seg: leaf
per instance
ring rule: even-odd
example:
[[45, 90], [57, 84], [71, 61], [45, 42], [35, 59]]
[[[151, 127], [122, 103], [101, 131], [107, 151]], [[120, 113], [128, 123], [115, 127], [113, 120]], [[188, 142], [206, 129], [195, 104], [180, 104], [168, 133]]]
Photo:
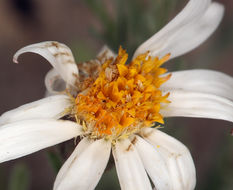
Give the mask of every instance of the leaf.
[[22, 164], [16, 164], [11, 173], [9, 182], [8, 187], [9, 190], [28, 190], [29, 188], [29, 177], [30, 179], [29, 171], [26, 165]]
[[96, 190], [108, 190], [106, 189], [116, 190], [120, 189], [120, 185], [119, 184], [117, 175], [115, 167], [108, 171], [105, 171], [104, 175], [101, 178], [101, 179], [96, 188]]
[[50, 162], [52, 166], [52, 167], [57, 174], [60, 169], [63, 163], [61, 158], [60, 157], [59, 155], [54, 152], [48, 152], [48, 155], [47, 153]]

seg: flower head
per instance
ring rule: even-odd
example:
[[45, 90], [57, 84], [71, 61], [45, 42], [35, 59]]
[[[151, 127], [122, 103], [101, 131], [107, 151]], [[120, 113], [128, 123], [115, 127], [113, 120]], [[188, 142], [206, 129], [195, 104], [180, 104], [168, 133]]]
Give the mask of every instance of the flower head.
[[[203, 42], [217, 27], [221, 20], [224, 11], [222, 5], [206, 0], [190, 0], [182, 12], [160, 31], [139, 47], [136, 51], [133, 59], [126, 64], [128, 57], [127, 52], [120, 47], [118, 56], [105, 47], [95, 60], [76, 65], [70, 49], [63, 44], [56, 42], [44, 42], [24, 47], [15, 54], [14, 59], [16, 63], [19, 55], [26, 52], [34, 52], [43, 56], [55, 67], [46, 76], [45, 81], [48, 97], [20, 107], [5, 113], [0, 117], [0, 140], [5, 143], [0, 144], [0, 162], [17, 158], [78, 136], [82, 139], [58, 173], [54, 186], [54, 190], [89, 189], [94, 189], [104, 171], [112, 151], [120, 183], [122, 189], [129, 190], [134, 189], [147, 190], [152, 189], [148, 174], [156, 190], [190, 190], [194, 189], [196, 181], [195, 167], [189, 151], [183, 144], [152, 126], [165, 123], [163, 118], [176, 116], [201, 117], [233, 121], [233, 98], [232, 93], [233, 78], [217, 71], [202, 70], [180, 71], [166, 74], [167, 70], [160, 66], [169, 59], [183, 54], [193, 49]], [[64, 85], [66, 89], [60, 88]]]
[[74, 115], [80, 124], [84, 122], [84, 129], [93, 139], [105, 138], [115, 140], [122, 138], [126, 138], [130, 135], [137, 132], [144, 127], [149, 127], [153, 126], [155, 122], [164, 123], [163, 118], [159, 112], [161, 104], [170, 102], [167, 100], [168, 94], [163, 95], [159, 88], [163, 83], [169, 79], [171, 75], [161, 77], [160, 75], [165, 73], [167, 70], [159, 67], [169, 58], [169, 54], [161, 59], [157, 58], [153, 59], [146, 53], [138, 56], [127, 65], [126, 64], [128, 56], [126, 52], [120, 47], [118, 55], [114, 60], [113, 58], [106, 59], [99, 69], [99, 74], [97, 78], [91, 77], [87, 78], [83, 82], [85, 86], [75, 99]]

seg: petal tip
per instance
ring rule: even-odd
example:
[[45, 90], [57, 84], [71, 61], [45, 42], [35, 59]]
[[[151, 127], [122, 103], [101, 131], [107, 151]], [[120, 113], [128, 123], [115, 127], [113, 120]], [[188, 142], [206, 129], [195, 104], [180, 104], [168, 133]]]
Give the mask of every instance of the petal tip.
[[19, 57], [14, 56], [13, 58], [13, 62], [17, 64], [19, 63], [17, 58]]

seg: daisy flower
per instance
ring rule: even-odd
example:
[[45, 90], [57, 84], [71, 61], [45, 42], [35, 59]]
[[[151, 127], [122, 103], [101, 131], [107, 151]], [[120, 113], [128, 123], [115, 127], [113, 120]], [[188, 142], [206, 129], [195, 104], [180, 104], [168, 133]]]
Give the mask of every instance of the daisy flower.
[[206, 40], [215, 30], [221, 21], [224, 10], [223, 5], [207, 0], [190, 0], [183, 10], [163, 28], [140, 46], [136, 51], [131, 61], [126, 64], [128, 56], [125, 50], [120, 47], [117, 55], [106, 47], [99, 54], [96, 59], [76, 65], [70, 48], [63, 44], [49, 41], [27, 46], [17, 51], [13, 59], [17, 63], [18, 56], [27, 52], [31, 52], [39, 54], [48, 60], [54, 68], [46, 74], [45, 83], [47, 90], [47, 97], [4, 113], [0, 118], [0, 162], [11, 160], [80, 136], [81, 141], [59, 171], [54, 184], [54, 190], [91, 190], [95, 188], [105, 169], [112, 151], [121, 188], [125, 190], [148, 190], [154, 188], [158, 190], [191, 190], [195, 188], [196, 180], [195, 167], [189, 150], [180, 142], [159, 130], [159, 124], [164, 124], [164, 118], [180, 116], [185, 117], [200, 117], [233, 121], [233, 78], [217, 71], [203, 70], [191, 70], [168, 73], [161, 66], [167, 61], [190, 51]]

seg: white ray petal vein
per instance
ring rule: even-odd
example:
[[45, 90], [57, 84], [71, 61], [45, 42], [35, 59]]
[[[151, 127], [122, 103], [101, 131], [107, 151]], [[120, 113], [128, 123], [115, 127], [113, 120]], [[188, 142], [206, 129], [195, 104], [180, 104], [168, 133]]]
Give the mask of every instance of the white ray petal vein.
[[82, 133], [82, 127], [75, 122], [59, 120], [44, 119], [42, 120], [34, 119], [36, 120], [30, 120], [20, 121], [4, 125], [0, 127], [0, 140], [1, 138], [0, 147], [0, 162], [2, 162], [18, 158], [32, 153], [59, 143], [66, 141], [79, 135]]
[[0, 116], [0, 125], [1, 125], [22, 120], [31, 119], [57, 119], [62, 117], [68, 113], [64, 111], [71, 106], [71, 102], [69, 97], [65, 95], [54, 95], [56, 96], [51, 96], [37, 101], [26, 104], [14, 109], [4, 113]]

